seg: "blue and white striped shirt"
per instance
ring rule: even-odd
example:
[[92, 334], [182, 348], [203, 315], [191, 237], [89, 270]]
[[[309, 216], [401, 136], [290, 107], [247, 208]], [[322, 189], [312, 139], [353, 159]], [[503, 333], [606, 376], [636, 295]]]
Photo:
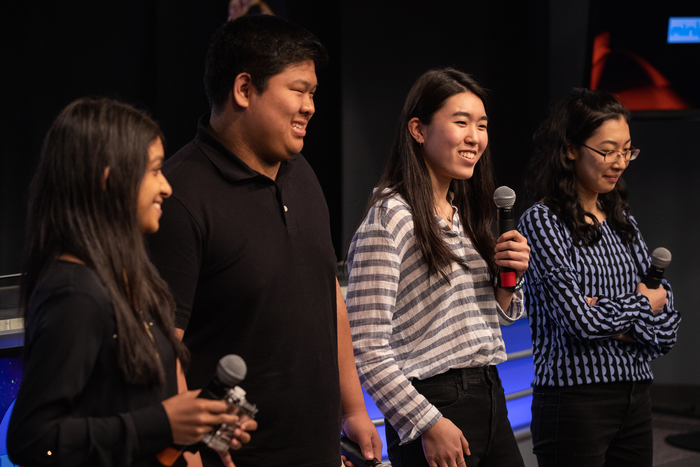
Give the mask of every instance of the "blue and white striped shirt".
[[[667, 303], [661, 314], [653, 315], [647, 296], [636, 293], [636, 287], [650, 267], [650, 256], [634, 219], [630, 219], [636, 230], [636, 237], [631, 245], [627, 246], [605, 221], [601, 223], [602, 239], [590, 247], [575, 245], [565, 224], [544, 204], [535, 204], [522, 215], [518, 229], [528, 240], [531, 250], [529, 269], [526, 273], [525, 298], [532, 333], [535, 370], [534, 386], [570, 386], [595, 383], [652, 380], [653, 376], [649, 363], [653, 359], [668, 352], [675, 343], [681, 315], [674, 309], [673, 294], [665, 279], [662, 284], [668, 290]], [[627, 343], [610, 337], [627, 332], [639, 344]], [[595, 306], [589, 306], [585, 297], [599, 297]]]
[[402, 444], [412, 441], [438, 421], [442, 414], [411, 385], [410, 378], [425, 379], [453, 368], [476, 367], [497, 364], [507, 360], [498, 318], [509, 324], [522, 314], [522, 294], [516, 294], [506, 315], [497, 304], [487, 265], [462, 230], [459, 215], [454, 213], [452, 229], [440, 218], [444, 240], [454, 252], [466, 261], [468, 269], [453, 263], [449, 272], [450, 284], [440, 275], [429, 275], [427, 266], [415, 241], [412, 215], [409, 207], [399, 195], [394, 194], [372, 207], [353, 238], [348, 257], [349, 279], [347, 302], [356, 362], [363, 386], [400, 436]]

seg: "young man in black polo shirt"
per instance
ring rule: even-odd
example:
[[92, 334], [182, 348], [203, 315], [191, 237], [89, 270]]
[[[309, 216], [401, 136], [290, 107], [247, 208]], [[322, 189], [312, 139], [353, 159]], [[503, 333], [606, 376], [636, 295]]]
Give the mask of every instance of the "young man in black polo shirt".
[[[317, 82], [314, 66], [326, 60], [326, 50], [308, 30], [271, 16], [251, 16], [226, 23], [213, 37], [206, 62], [205, 85], [213, 113], [201, 117], [196, 138], [167, 161], [163, 170], [173, 188], [173, 195], [164, 206], [160, 232], [149, 240], [155, 265], [169, 284], [177, 302], [176, 323], [193, 357], [186, 379], [190, 388], [204, 387], [214, 373], [218, 360], [226, 354], [237, 353], [247, 362], [248, 375], [241, 385], [259, 408], [259, 428], [248, 445], [232, 454], [236, 466], [280, 466], [339, 467], [339, 435], [341, 428], [361, 446], [368, 459], [381, 457], [381, 440], [367, 415], [355, 367], [347, 314], [335, 275], [335, 257], [331, 242], [328, 210], [315, 174], [300, 153], [307, 125], [315, 110], [313, 100]], [[202, 454], [204, 465], [221, 465], [217, 455], [203, 449]]]

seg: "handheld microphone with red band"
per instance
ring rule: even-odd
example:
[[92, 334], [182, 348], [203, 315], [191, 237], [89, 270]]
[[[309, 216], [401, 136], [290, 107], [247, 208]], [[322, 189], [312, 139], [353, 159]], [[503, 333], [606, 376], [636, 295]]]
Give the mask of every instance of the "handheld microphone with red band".
[[[236, 385], [246, 377], [247, 368], [243, 359], [237, 355], [229, 354], [220, 359], [215, 375], [197, 397], [215, 400], [224, 400], [227, 404], [227, 412], [238, 416], [247, 415], [250, 419], [254, 418], [258, 410], [255, 405], [248, 402], [245, 397], [246, 392]], [[227, 450], [233, 437], [233, 433], [239, 424], [223, 424], [216, 427], [204, 437], [203, 442], [212, 449], [219, 451]], [[156, 457], [162, 466], [171, 467], [187, 446], [175, 446], [167, 448]]]
[[[506, 186], [501, 186], [495, 190], [493, 197], [495, 203], [498, 209], [498, 234], [499, 238], [503, 233], [516, 229], [516, 224], [513, 207], [516, 200], [516, 195], [513, 189]], [[517, 279], [515, 269], [500, 266], [498, 273], [498, 283], [501, 288], [510, 292], [514, 292], [517, 284]]]
[[643, 282], [648, 289], [657, 289], [660, 285], [666, 267], [670, 264], [672, 257], [670, 251], [663, 247], [659, 247], [654, 250], [651, 256], [651, 266], [644, 279]]

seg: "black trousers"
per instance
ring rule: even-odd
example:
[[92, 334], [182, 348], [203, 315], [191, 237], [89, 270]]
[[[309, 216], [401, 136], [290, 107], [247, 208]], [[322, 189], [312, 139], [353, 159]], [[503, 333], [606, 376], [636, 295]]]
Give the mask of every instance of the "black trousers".
[[[440, 410], [441, 414], [461, 429], [469, 444], [471, 455], [466, 457], [466, 467], [486, 467], [490, 466], [505, 467], [523, 467], [524, 464], [508, 418], [503, 388], [495, 366], [482, 367], [452, 370], [425, 380], [412, 380], [414, 387]], [[420, 437], [400, 447], [398, 434], [387, 421], [386, 426], [386, 434], [388, 454], [393, 467], [425, 467], [429, 466], [424, 454]]]
[[603, 383], [560, 388], [546, 387], [535, 387], [533, 396], [531, 429], [533, 438], [533, 452], [537, 455], [539, 467], [553, 467], [557, 466], [574, 467], [580, 466], [591, 467], [651, 467], [653, 462], [653, 444], [651, 414], [651, 401], [649, 391], [650, 382], [623, 382], [619, 383]]

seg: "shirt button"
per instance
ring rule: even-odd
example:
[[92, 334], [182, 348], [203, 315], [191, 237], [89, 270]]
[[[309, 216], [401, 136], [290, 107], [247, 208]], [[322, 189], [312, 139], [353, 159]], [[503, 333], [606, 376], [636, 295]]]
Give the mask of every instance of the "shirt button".
[[287, 206], [285, 204], [284, 206], [284, 211], [287, 212], [288, 210]]

